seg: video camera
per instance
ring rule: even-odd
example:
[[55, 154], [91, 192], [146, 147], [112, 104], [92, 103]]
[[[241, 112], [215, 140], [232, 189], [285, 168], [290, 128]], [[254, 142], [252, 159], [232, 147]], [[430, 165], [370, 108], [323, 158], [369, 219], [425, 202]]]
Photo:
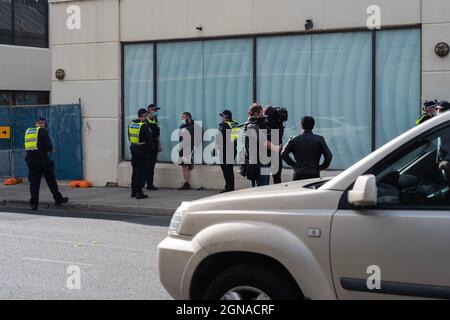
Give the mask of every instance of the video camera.
[[282, 123], [287, 122], [288, 120], [288, 110], [285, 108], [281, 106], [277, 106], [273, 107], [273, 111], [274, 110], [270, 116], [270, 118], [271, 118], [277, 122]]

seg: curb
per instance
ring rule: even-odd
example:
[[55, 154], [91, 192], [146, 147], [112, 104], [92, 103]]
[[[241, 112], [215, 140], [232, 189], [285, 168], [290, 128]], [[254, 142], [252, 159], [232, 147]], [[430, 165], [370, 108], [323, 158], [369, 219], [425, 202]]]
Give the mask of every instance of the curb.
[[[144, 215], [155, 216], [172, 216], [176, 209], [177, 208], [166, 208], [148, 207], [126, 206], [109, 205], [95, 204], [68, 204], [57, 206], [51, 202], [39, 202], [39, 209], [52, 209], [74, 211], [84, 212], [111, 213], [120, 213], [124, 214], [128, 213]], [[10, 200], [0, 200], [0, 205], [6, 207], [14, 208], [18, 208], [22, 209], [31, 207], [28, 201]]]

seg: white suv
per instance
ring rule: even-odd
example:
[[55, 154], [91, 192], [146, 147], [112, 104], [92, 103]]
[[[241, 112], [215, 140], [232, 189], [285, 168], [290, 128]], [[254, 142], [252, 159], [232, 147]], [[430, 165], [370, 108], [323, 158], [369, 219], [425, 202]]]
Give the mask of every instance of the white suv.
[[182, 204], [173, 217], [168, 236], [158, 247], [158, 259], [161, 282], [175, 299], [363, 299], [420, 298], [450, 298], [450, 164], [450, 112], [441, 115], [411, 130], [392, 141], [331, 180], [311, 180], [245, 190]]

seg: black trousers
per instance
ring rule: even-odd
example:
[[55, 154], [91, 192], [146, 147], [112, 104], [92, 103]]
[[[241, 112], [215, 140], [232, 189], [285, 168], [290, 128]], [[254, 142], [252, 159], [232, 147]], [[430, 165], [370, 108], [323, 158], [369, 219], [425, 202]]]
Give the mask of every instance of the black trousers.
[[146, 181], [147, 187], [151, 187], [154, 186], [154, 173], [157, 160], [157, 155], [151, 155], [147, 157], [147, 167], [148, 173]]
[[294, 177], [293, 179], [294, 181], [305, 180], [311, 179], [320, 178], [320, 173], [314, 174], [308, 174], [294, 173]]
[[41, 180], [43, 175], [49, 188], [53, 196], [54, 200], [57, 202], [61, 200], [62, 196], [59, 191], [55, 176], [54, 169], [54, 162], [48, 159], [41, 158], [43, 159], [27, 159], [27, 163], [29, 171], [28, 178], [30, 185], [30, 192], [31, 196], [30, 203], [32, 205], [37, 205], [39, 201], [39, 196]]
[[146, 181], [147, 177], [147, 155], [145, 154], [136, 153], [132, 152], [132, 158], [131, 162], [132, 166], [132, 179], [131, 183], [132, 193], [135, 194], [141, 193]]
[[221, 167], [225, 181], [226, 185], [225, 186], [225, 190], [228, 191], [234, 191], [235, 189], [234, 167], [234, 165], [232, 164], [222, 164]]
[[278, 171], [275, 171], [276, 168], [271, 168], [271, 172], [273, 179], [273, 183], [276, 184], [280, 184], [282, 181], [281, 177], [282, 173], [283, 165], [282, 159], [280, 154], [278, 162], [279, 166]]

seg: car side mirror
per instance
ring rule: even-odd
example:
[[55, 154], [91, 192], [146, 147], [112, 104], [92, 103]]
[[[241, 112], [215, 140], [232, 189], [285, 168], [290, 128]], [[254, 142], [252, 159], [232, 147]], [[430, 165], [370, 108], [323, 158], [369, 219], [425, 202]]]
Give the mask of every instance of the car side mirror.
[[373, 175], [365, 175], [359, 177], [356, 181], [352, 190], [348, 192], [348, 202], [352, 205], [358, 207], [364, 207], [375, 206], [377, 203], [377, 192], [376, 177]]

